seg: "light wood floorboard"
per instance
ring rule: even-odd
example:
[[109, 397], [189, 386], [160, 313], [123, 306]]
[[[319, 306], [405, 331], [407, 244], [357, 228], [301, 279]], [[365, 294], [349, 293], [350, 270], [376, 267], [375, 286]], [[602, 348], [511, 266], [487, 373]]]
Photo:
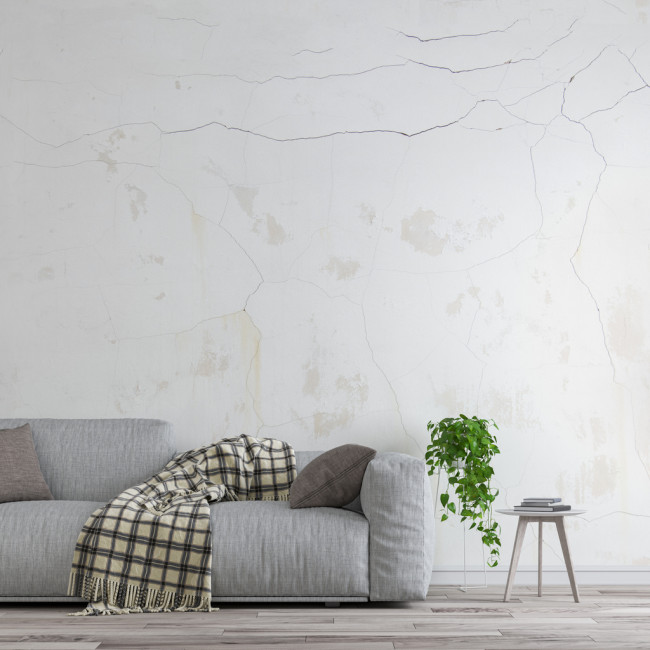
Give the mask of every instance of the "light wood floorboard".
[[388, 650], [399, 648], [431, 648], [473, 650], [581, 649], [606, 650], [621, 648], [650, 650], [650, 585], [646, 587], [581, 587], [581, 603], [575, 603], [568, 587], [545, 587], [543, 598], [538, 597], [536, 587], [514, 587], [510, 602], [503, 603], [503, 588], [492, 587], [465, 593], [454, 587], [432, 587], [427, 600], [409, 603], [344, 604], [334, 609], [313, 603], [305, 604], [219, 603], [220, 610], [209, 613], [189, 613], [149, 614], [107, 617], [69, 617], [80, 607], [60, 604], [0, 604], [0, 650], [163, 650], [177, 648], [188, 650], [212, 650], [218, 648], [292, 650]]

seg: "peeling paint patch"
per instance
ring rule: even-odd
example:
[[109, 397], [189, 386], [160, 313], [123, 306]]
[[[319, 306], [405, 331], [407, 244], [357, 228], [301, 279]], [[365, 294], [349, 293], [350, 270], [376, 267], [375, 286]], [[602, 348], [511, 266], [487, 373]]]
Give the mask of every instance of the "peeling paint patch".
[[337, 280], [344, 280], [353, 278], [359, 270], [360, 266], [359, 262], [356, 261], [349, 258], [343, 259], [336, 257], [330, 257], [329, 262], [323, 269], [337, 276]]
[[441, 254], [449, 241], [448, 235], [440, 236], [436, 231], [436, 227], [442, 219], [435, 212], [431, 211], [418, 210], [409, 218], [402, 219], [401, 239], [409, 244], [417, 251], [433, 256], [437, 256]]

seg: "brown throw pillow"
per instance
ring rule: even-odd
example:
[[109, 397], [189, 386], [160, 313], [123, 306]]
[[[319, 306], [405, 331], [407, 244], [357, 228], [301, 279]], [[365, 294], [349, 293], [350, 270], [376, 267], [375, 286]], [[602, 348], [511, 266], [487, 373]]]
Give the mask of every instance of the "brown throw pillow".
[[322, 454], [308, 464], [298, 475], [291, 487], [290, 494], [290, 508], [321, 507], [341, 507], [347, 505], [359, 495], [363, 478], [367, 465], [375, 456], [377, 452], [371, 448], [354, 444], [347, 444], [333, 449]]
[[15, 501], [44, 500], [52, 500], [53, 496], [43, 476], [35, 449], [31, 429], [29, 423], [17, 428], [0, 430], [0, 503]]

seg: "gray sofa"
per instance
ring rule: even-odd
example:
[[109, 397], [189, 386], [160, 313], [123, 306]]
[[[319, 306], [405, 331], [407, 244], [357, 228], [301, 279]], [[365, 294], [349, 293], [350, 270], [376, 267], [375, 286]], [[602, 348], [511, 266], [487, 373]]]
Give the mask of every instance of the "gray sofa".
[[[323, 602], [416, 600], [424, 598], [431, 578], [433, 548], [433, 506], [428, 478], [423, 461], [400, 453], [379, 453], [366, 469], [360, 497], [363, 513], [347, 509], [329, 508], [290, 509], [287, 502], [225, 502], [211, 505], [213, 540], [212, 583], [213, 601], [315, 601]], [[159, 420], [129, 419], [108, 420], [0, 419], [0, 430], [30, 423], [41, 468], [55, 500], [0, 503], [0, 601], [78, 601], [66, 596], [70, 565], [77, 536], [89, 514], [125, 489], [141, 482], [162, 468], [176, 453], [170, 424]], [[298, 472], [321, 452], [296, 452]]]

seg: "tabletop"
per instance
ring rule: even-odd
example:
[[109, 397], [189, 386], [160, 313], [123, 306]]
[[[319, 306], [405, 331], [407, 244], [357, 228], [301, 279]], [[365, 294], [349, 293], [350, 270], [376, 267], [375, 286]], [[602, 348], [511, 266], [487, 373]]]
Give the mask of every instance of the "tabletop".
[[583, 514], [587, 511], [583, 509], [576, 509], [552, 512], [547, 512], [507, 509], [497, 509], [496, 512], [501, 514], [531, 517], [556, 517], [571, 516]]

